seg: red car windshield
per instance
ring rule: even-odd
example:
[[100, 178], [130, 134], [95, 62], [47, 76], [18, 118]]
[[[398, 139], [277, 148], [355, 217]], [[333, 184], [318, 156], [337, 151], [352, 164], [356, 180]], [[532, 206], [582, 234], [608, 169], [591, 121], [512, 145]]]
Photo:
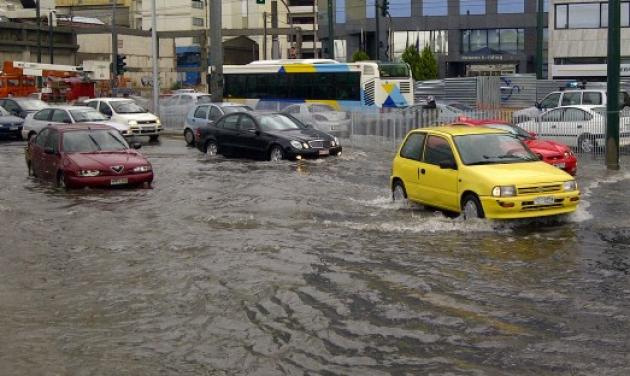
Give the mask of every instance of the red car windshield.
[[507, 131], [516, 136], [523, 139], [529, 139], [533, 137], [528, 133], [528, 132], [517, 126], [504, 124], [490, 124], [488, 125], [483, 125], [486, 127], [501, 130]]
[[115, 130], [91, 130], [87, 131], [81, 131], [63, 132], [63, 151], [67, 153], [91, 153], [113, 151], [123, 151], [129, 149], [127, 142]]

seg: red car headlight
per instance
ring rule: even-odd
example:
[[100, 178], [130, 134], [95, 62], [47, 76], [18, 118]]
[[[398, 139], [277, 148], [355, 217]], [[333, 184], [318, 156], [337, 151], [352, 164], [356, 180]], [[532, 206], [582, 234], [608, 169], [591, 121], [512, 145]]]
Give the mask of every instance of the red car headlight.
[[83, 177], [93, 177], [101, 175], [99, 170], [79, 170], [77, 173], [78, 176]]
[[150, 165], [142, 165], [144, 166], [139, 166], [134, 168], [133, 171], [135, 173], [141, 173], [148, 172], [152, 171], [152, 166]]

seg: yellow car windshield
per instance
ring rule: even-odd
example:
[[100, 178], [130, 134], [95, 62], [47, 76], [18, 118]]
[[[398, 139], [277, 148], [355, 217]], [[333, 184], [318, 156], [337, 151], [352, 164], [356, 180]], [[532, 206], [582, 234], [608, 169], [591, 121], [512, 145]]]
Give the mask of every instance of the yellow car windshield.
[[475, 134], [471, 135], [454, 136], [454, 140], [460, 155], [462, 162], [466, 165], [497, 164], [526, 162], [539, 160], [539, 158], [528, 149], [522, 142], [512, 135], [508, 134]]

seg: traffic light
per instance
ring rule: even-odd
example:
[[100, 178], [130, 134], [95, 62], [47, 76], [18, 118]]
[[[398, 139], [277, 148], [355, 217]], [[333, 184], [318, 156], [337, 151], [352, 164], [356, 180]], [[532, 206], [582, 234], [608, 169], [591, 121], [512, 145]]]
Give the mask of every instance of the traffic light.
[[256, 0], [256, 4], [263, 5], [265, 4], [265, 0]]
[[124, 75], [124, 74], [127, 70], [126, 65], [127, 65], [125, 61], [126, 57], [125, 55], [117, 55], [116, 70], [117, 74], [120, 75]]
[[382, 0], [382, 5], [381, 9], [382, 13], [382, 16], [385, 17], [388, 15], [389, 11], [389, 0]]

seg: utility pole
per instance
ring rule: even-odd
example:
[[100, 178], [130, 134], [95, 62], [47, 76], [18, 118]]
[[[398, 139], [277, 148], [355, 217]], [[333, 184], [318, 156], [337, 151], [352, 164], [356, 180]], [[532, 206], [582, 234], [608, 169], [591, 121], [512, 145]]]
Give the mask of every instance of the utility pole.
[[[276, 0], [271, 0], [271, 25], [272, 29], [278, 29], [278, 9]], [[279, 59], [280, 57], [278, 34], [272, 34], [272, 59]]]
[[48, 19], [48, 27], [49, 49], [49, 60], [50, 64], [54, 64], [54, 43], [53, 22], [53, 12], [49, 10]]
[[211, 41], [210, 45], [211, 49], [211, 100], [214, 102], [223, 102], [223, 58], [222, 35], [222, 5], [221, 0], [210, 0], [211, 6], [210, 14], [211, 18], [210, 23], [211, 30], [210, 35]]
[[374, 0], [375, 4], [375, 53], [376, 59], [374, 60], [380, 61], [381, 59], [380, 50], [381, 46], [380, 35], [380, 24], [379, 17], [380, 19], [379, 4], [379, 0]]
[[[41, 0], [37, 0], [36, 8], [37, 28], [37, 62], [40, 63], [42, 62], [42, 52], [41, 29], [41, 8], [40, 4]], [[37, 86], [41, 89], [43, 85], [42, 82], [43, 81], [41, 76], [37, 76]]]
[[318, 39], [317, 32], [318, 34], [317, 22], [318, 18], [318, 14], [316, 10], [316, 5], [317, 1], [315, 0], [313, 2], [313, 55], [316, 60], [318, 57], [317, 43]]
[[112, 0], [112, 54], [111, 52], [112, 58], [112, 74], [111, 87], [113, 96], [117, 96], [117, 63], [118, 49], [116, 23], [116, 0]]
[[151, 0], [151, 17], [152, 25], [151, 29], [152, 33], [152, 81], [153, 107], [154, 113], [159, 115], [159, 94], [160, 88], [159, 88], [158, 51], [157, 27], [156, 4], [156, 0]]
[[619, 100], [620, 60], [620, 0], [609, 0], [608, 5], [608, 54], [607, 77], [607, 119], [606, 142], [606, 165], [609, 170], [619, 170], [619, 111], [620, 107]]
[[263, 12], [263, 60], [267, 60], [267, 12]]
[[543, 79], [543, 50], [544, 36], [543, 32], [544, 24], [544, 0], [538, 0], [537, 8], [537, 33], [536, 56], [536, 78], [539, 80]]
[[334, 17], [333, 0], [328, 0], [327, 3], [328, 28], [328, 56], [331, 60], [335, 58], [334, 53], [334, 36], [335, 38], [334, 31]]

